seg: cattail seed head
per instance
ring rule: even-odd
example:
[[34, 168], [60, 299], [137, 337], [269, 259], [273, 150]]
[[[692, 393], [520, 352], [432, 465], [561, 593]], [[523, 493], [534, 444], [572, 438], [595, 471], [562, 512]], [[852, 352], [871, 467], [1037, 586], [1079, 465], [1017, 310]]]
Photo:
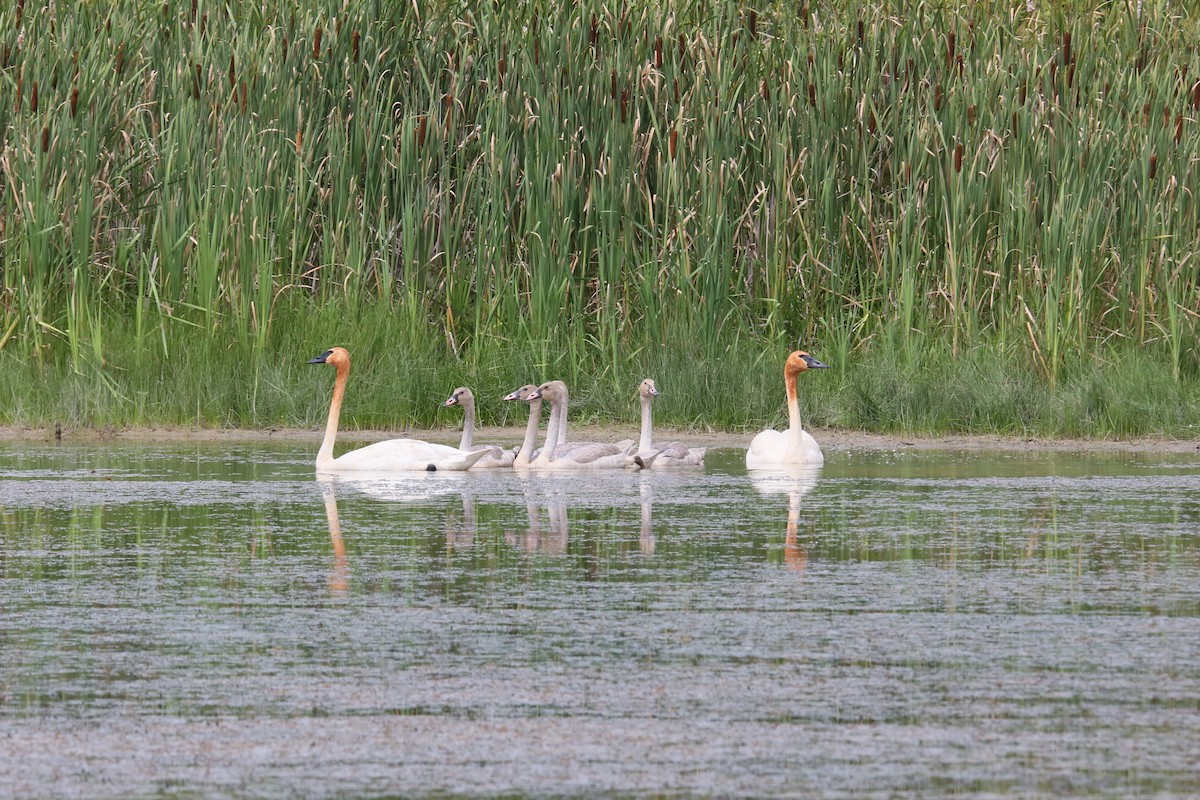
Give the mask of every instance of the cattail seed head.
[[1156, 155], [1151, 155], [1149, 161], [1149, 179], [1153, 180], [1156, 176], [1157, 166], [1157, 159]]
[[617, 100], [617, 75], [615, 69], [610, 72], [610, 94], [613, 101]]
[[676, 159], [677, 151], [678, 130], [671, 130], [669, 137], [669, 143], [668, 150], [669, 158], [673, 161]]
[[318, 25], [315, 30], [313, 38], [313, 60], [319, 60], [321, 55], [321, 46], [323, 35], [322, 27]]
[[125, 51], [126, 47], [125, 42], [121, 42], [118, 47], [118, 49], [115, 64], [115, 73], [118, 77], [122, 75], [125, 58]]
[[199, 99], [201, 91], [202, 69], [200, 64], [196, 63], [194, 66], [194, 80], [193, 85], [194, 95], [194, 99]]
[[31, 111], [35, 115], [38, 111], [39, 100], [38, 93], [38, 84], [37, 80], [32, 82], [30, 103]]
[[[1174, 141], [1178, 145], [1182, 137], [1183, 129], [1183, 116], [1180, 111], [1176, 116]], [[34, 85], [35, 96], [36, 94], [36, 82]]]
[[816, 108], [816, 96], [815, 83], [809, 82], [807, 87], [808, 91], [808, 95], [809, 103], [811, 108]]
[[303, 132], [301, 129], [297, 129], [295, 140], [295, 151], [297, 156], [300, 156], [302, 153], [302, 148]]
[[48, 153], [50, 142], [50, 131], [48, 125], [43, 127], [41, 138], [41, 153]]
[[1062, 60], [1065, 66], [1073, 63], [1072, 48], [1072, 35], [1069, 30], [1064, 32], [1062, 48]]
[[656, 69], [661, 69], [663, 65], [663, 44], [661, 36], [656, 36], [654, 50], [654, 60]]
[[934, 111], [939, 113], [942, 105], [942, 88], [940, 82], [935, 85], [934, 100]]
[[418, 123], [416, 135], [416, 143], [419, 148], [423, 148], [426, 140], [427, 118], [423, 115], [418, 119]]
[[628, 112], [628, 108], [630, 101], [630, 89], [627, 87], [623, 89], [622, 88], [620, 105], [621, 111], [621, 122], [624, 123], [627, 121]]
[[71, 91], [69, 105], [70, 111], [70, 115], [73, 119], [77, 116], [79, 91], [77, 86], [73, 86]]
[[757, 30], [757, 14], [755, 10], [751, 9], [748, 20], [748, 27], [750, 36], [752, 39], [756, 38]]
[[860, 18], [857, 23], [857, 33], [858, 41], [860, 45], [864, 43], [865, 39], [865, 28], [864, 21]]
[[16, 84], [16, 88], [14, 108], [14, 113], [19, 114], [21, 110], [21, 104], [23, 92], [23, 67], [18, 73]]
[[228, 76], [229, 84], [231, 89], [235, 88], [236, 84], [235, 55], [231, 54], [229, 63]]
[[956, 173], [961, 173], [964, 149], [963, 144], [960, 142], [955, 144], [954, 155], [954, 168]]
[[352, 32], [351, 40], [352, 58], [352, 62], [356, 64], [359, 62], [360, 54], [360, 34], [357, 29]]
[[761, 96], [764, 101], [769, 101], [770, 99], [769, 88], [767, 78], [763, 78], [761, 82]]
[[589, 43], [594, 50], [598, 47], [599, 31], [598, 19], [597, 15], [593, 13], [591, 17], [589, 31]]
[[243, 79], [240, 84], [240, 98], [239, 105], [240, 111], [243, 115], [246, 113], [247, 105], [247, 87], [246, 83]]
[[953, 64], [955, 59], [956, 43], [956, 35], [954, 31], [950, 31], [947, 35], [945, 65], [948, 70]]

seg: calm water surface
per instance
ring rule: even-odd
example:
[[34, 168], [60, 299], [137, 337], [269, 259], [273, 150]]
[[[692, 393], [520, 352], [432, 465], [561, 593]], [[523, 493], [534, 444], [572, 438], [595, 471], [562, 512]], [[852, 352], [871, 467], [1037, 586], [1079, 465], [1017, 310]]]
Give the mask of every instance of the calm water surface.
[[0, 797], [369, 797], [385, 795], [598, 795], [863, 797], [1200, 795], [1200, 456], [831, 451], [820, 473], [747, 475], [740, 450], [712, 451], [705, 469], [615, 474], [418, 474], [372, 481], [314, 481], [310, 445], [1, 445], [0, 450]]

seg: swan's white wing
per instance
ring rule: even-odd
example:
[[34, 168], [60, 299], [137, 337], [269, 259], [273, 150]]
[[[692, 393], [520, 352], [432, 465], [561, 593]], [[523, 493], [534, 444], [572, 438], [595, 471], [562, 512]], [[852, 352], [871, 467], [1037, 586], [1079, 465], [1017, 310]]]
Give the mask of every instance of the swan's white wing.
[[321, 471], [370, 471], [375, 472], [453, 470], [466, 470], [486, 455], [487, 451], [464, 451], [454, 447], [417, 440], [398, 439], [375, 443], [347, 453], [320, 467]]

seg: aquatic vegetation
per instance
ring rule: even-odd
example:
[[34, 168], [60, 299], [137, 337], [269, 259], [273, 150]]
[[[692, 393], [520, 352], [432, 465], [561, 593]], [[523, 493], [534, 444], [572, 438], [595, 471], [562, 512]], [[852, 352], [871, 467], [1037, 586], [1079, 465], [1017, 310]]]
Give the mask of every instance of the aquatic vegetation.
[[[13, 5], [0, 11], [0, 76], [9, 90], [0, 109], [0, 352], [21, 362], [0, 418], [17, 422], [34, 413], [16, 398], [46, 380], [89, 384], [82, 420], [295, 422], [288, 400], [264, 406], [259, 384], [249, 412], [188, 401], [141, 406], [129, 381], [138, 363], [169, 372], [183, 359], [199, 384], [217, 381], [226, 348], [268, 371], [279, 354], [340, 341], [359, 351], [437, 350], [434, 396], [457, 384], [453, 372], [489, 371], [483, 355], [509, 354], [484, 381], [505, 388], [551, 376], [607, 387], [632, 385], [659, 351], [671, 365], [694, 358], [715, 371], [701, 408], [661, 412], [675, 424], [752, 425], [779, 411], [773, 402], [741, 411], [718, 396], [801, 342], [855, 385], [831, 390], [869, 393], [871, 377], [849, 365], [877, 359], [898, 370], [947, 349], [955, 360], [982, 349], [1001, 363], [1028, 362], [1034, 389], [1060, 396], [1076, 370], [1105, 371], [1117, 353], [1137, 352], [1189, 397], [1198, 377], [1200, 212], [1190, 189], [1200, 177], [1200, 70], [1196, 13], [1165, 2], [1109, 5], [957, 3], [748, 6], [713, 2], [624, 5], [295, 3], [281, 0], [255, 6], [157, 3]], [[747, 339], [774, 350], [737, 373], [714, 365], [746, 350]], [[315, 315], [341, 320], [341, 340], [304, 336]], [[1122, 433], [1123, 423], [1100, 416], [1079, 424], [1084, 432]], [[400, 404], [391, 419], [433, 416]], [[564, 370], [517, 375], [529, 361]]]

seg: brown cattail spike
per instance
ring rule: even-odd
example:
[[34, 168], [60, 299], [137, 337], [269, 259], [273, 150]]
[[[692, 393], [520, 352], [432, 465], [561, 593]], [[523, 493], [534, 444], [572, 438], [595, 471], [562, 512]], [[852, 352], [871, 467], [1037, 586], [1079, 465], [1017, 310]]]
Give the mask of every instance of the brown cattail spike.
[[416, 136], [416, 141], [418, 148], [423, 148], [426, 140], [427, 117], [422, 115], [419, 119]]
[[31, 111], [35, 115], [38, 111], [39, 100], [38, 93], [38, 84], [37, 80], [32, 82], [30, 103]]
[[669, 138], [669, 158], [673, 161], [676, 159], [677, 151], [678, 130], [671, 130]]
[[816, 95], [815, 84], [809, 81], [808, 86], [808, 96], [810, 107], [815, 108], [816, 106]]
[[122, 75], [125, 58], [125, 50], [126, 46], [124, 42], [119, 43], [115, 64], [115, 73], [118, 77]]
[[352, 58], [352, 62], [356, 64], [359, 62], [360, 54], [360, 34], [357, 29], [352, 32], [351, 40]]
[[313, 60], [319, 60], [321, 53], [321, 46], [323, 34], [322, 27], [318, 25], [315, 30], [313, 40]]
[[41, 153], [48, 153], [50, 142], [50, 131], [48, 125], [43, 127], [41, 138]]
[[70, 115], [73, 119], [77, 116], [79, 91], [77, 86], [73, 86], [71, 91], [69, 104], [70, 110]]
[[231, 89], [235, 88], [236, 84], [235, 56], [231, 54], [230, 59], [228, 73], [229, 84]]
[[756, 11], [752, 9], [749, 14], [748, 22], [749, 34], [752, 39], [756, 38], [757, 32], [757, 15]]
[[[1174, 141], [1178, 145], [1182, 137], [1183, 129], [1183, 116], [1180, 111], [1176, 116]], [[34, 85], [35, 96], [36, 94], [36, 82]]]
[[956, 173], [961, 173], [964, 149], [962, 143], [956, 143], [954, 153], [954, 168]]
[[663, 65], [663, 44], [661, 36], [656, 36], [654, 50], [654, 60], [656, 69], [661, 69]]
[[1157, 159], [1156, 155], [1151, 155], [1149, 161], [1149, 177], [1152, 181], [1156, 177], [1157, 165]]
[[621, 109], [621, 122], [624, 123], [627, 121], [628, 112], [628, 108], [630, 100], [630, 91], [627, 87], [621, 90], [621, 101], [620, 105]]

